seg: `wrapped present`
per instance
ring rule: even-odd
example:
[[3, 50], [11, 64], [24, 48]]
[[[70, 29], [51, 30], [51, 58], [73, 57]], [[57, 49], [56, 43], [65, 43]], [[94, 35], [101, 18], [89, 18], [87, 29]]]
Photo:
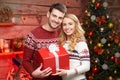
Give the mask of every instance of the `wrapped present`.
[[40, 61], [41, 60], [43, 64], [43, 69], [48, 68], [46, 67], [51, 67], [52, 69], [52, 73], [56, 73], [58, 69], [69, 69], [69, 55], [65, 49], [61, 46], [58, 46], [54, 44], [52, 44], [47, 48], [43, 48], [38, 50], [39, 53], [41, 57]]

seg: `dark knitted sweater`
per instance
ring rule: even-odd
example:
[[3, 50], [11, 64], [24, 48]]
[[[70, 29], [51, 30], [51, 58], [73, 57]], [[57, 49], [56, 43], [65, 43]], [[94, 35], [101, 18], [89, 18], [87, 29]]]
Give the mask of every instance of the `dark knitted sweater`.
[[[24, 48], [23, 61], [23, 66], [26, 70], [27, 72], [31, 74], [36, 68], [40, 66], [41, 61], [40, 60], [40, 56], [38, 52], [37, 51], [38, 49], [47, 47], [52, 43], [58, 43], [58, 37], [59, 33], [58, 33], [59, 31], [50, 32], [45, 30], [40, 26], [41, 27], [38, 27], [27, 34], [25, 38]], [[42, 79], [33, 79], [36, 80], [62, 80], [61, 77], [55, 76], [49, 76], [49, 77]]]

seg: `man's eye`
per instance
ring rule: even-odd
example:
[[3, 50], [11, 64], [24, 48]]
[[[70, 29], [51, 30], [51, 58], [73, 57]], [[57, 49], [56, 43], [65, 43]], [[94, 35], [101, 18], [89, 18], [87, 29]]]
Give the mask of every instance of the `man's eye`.
[[52, 14], [53, 17], [56, 17], [56, 15]]
[[62, 20], [63, 18], [64, 17], [60, 17], [58, 18]]

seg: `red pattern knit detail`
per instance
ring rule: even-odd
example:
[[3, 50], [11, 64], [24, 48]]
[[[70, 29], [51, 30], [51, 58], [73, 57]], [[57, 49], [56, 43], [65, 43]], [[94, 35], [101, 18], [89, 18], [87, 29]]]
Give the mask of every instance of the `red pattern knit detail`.
[[29, 33], [26, 38], [25, 42], [25, 46], [29, 47], [31, 49], [35, 49], [35, 47], [38, 47], [36, 49], [41, 48], [48, 47], [50, 43], [54, 43], [57, 44], [58, 40], [58, 38], [54, 38], [46, 39], [36, 39], [34, 35], [31, 33]]
[[90, 52], [86, 49], [85, 49], [80, 53], [84, 54], [88, 54]]

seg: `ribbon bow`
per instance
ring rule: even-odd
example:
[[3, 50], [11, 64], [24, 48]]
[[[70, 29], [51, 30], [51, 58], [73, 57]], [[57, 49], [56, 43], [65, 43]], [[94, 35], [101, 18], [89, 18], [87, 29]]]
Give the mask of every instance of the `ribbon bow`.
[[106, 17], [104, 16], [100, 17], [102, 18], [98, 17], [96, 19], [96, 23], [97, 21], [99, 25], [104, 24], [102, 23], [106, 23]]

